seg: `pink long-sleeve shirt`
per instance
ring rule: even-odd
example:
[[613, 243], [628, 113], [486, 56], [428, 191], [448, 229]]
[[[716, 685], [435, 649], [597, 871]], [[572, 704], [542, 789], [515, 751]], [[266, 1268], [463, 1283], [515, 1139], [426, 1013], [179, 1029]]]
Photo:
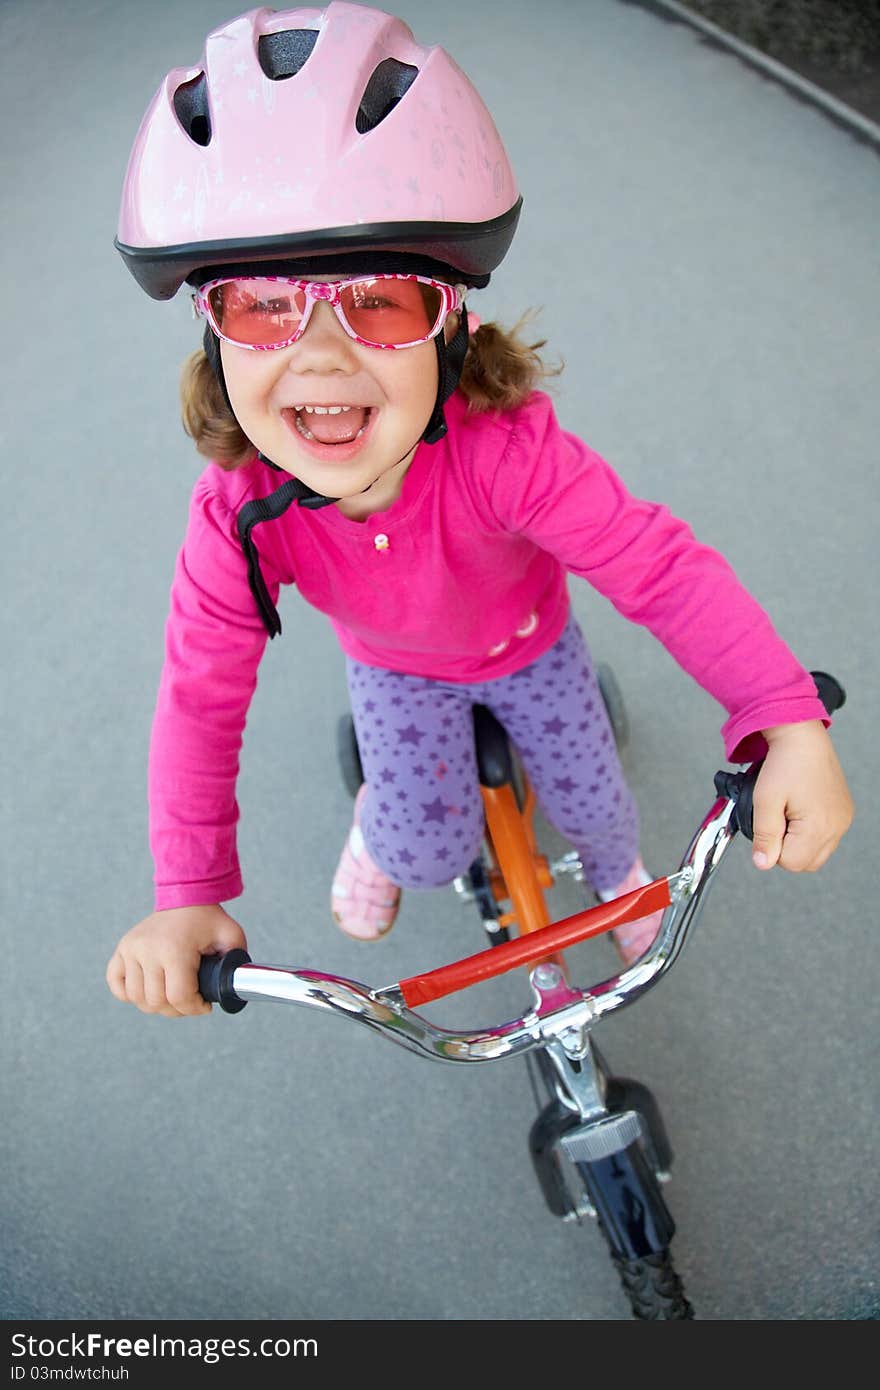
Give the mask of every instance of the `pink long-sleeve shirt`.
[[[748, 761], [766, 751], [760, 730], [780, 724], [827, 718], [811, 679], [719, 553], [697, 542], [688, 526], [659, 504], [634, 498], [608, 464], [580, 439], [560, 429], [548, 396], [536, 392], [524, 406], [510, 412], [470, 415], [459, 393], [445, 406], [449, 432], [439, 444], [419, 446], [394, 504], [358, 523], [331, 506], [315, 511], [293, 506], [281, 517], [258, 524], [253, 534], [273, 602], [282, 585], [295, 583], [305, 600], [329, 615], [344, 651], [361, 662], [446, 681], [476, 682], [510, 674], [543, 654], [560, 636], [568, 615], [567, 572], [583, 577], [628, 619], [648, 627], [687, 672], [726, 709], [724, 748], [731, 762]], [[157, 909], [226, 901], [243, 891], [236, 849], [236, 783], [243, 729], [267, 635], [249, 586], [235, 519], [243, 505], [278, 489], [280, 474], [256, 460], [233, 472], [209, 465], [194, 488], [185, 540], [177, 562], [166, 634], [166, 653], [152, 734], [149, 788]]]

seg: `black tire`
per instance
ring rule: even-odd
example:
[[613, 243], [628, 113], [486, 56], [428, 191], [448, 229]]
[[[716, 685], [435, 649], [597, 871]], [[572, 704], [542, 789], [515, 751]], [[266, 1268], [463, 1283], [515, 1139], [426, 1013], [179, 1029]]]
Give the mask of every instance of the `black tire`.
[[629, 723], [623, 696], [613, 669], [606, 663], [597, 663], [596, 673], [599, 686], [612, 729], [618, 750], [622, 750], [629, 742]]
[[666, 1250], [640, 1259], [630, 1260], [612, 1254], [625, 1292], [629, 1300], [634, 1318], [642, 1320], [688, 1320], [694, 1318], [694, 1311], [684, 1292], [682, 1282], [672, 1264], [670, 1252]]
[[355, 798], [364, 780], [363, 773], [354, 724], [353, 717], [349, 714], [340, 717], [337, 726], [337, 756], [344, 784], [350, 795]]

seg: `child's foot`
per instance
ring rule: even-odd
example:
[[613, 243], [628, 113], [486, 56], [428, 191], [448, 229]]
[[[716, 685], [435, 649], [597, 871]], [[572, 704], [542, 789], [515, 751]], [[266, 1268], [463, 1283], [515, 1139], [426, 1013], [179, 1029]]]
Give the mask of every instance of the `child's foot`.
[[335, 921], [347, 935], [360, 940], [377, 940], [390, 931], [397, 914], [401, 890], [378, 867], [367, 852], [360, 826], [360, 808], [367, 789], [365, 783], [355, 799], [354, 820], [336, 870], [331, 892], [331, 908]]
[[[611, 934], [621, 958], [626, 966], [630, 966], [643, 956], [653, 943], [659, 930], [664, 910], [659, 910], [646, 917], [624, 924], [612, 930]], [[646, 885], [652, 881], [639, 856], [623, 881], [614, 888], [597, 892], [601, 901], [607, 902]]]

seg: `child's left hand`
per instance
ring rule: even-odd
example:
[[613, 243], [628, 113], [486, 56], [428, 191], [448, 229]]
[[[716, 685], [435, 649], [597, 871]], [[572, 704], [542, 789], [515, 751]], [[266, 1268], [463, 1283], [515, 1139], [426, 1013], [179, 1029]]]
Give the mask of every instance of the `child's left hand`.
[[769, 869], [776, 865], [795, 872], [818, 870], [833, 853], [853, 819], [853, 801], [831, 740], [820, 720], [779, 726], [763, 731], [769, 751], [756, 783], [753, 800], [753, 862], [758, 869]]

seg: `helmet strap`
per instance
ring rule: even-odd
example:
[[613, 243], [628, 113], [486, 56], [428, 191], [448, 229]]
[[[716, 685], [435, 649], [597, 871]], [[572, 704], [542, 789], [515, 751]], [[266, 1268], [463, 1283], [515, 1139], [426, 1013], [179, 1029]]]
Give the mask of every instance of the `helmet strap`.
[[226, 384], [223, 370], [218, 337], [214, 333], [210, 325], [206, 323], [203, 338], [203, 351], [219, 385], [225, 402], [231, 414], [235, 415]]
[[459, 324], [455, 334], [447, 345], [444, 332], [438, 333], [434, 339], [438, 362], [438, 391], [433, 411], [421, 438], [429, 445], [440, 441], [448, 431], [442, 406], [452, 395], [459, 383], [468, 347], [469, 333], [466, 303], [462, 303]]

